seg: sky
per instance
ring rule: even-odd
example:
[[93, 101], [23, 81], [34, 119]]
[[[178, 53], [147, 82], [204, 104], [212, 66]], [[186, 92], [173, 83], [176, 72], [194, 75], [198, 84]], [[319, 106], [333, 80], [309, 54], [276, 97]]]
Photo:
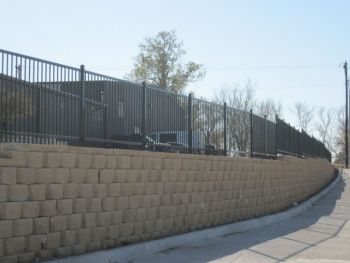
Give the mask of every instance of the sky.
[[186, 54], [185, 60], [204, 64], [207, 74], [204, 80], [190, 84], [186, 90], [209, 99], [224, 86], [243, 86], [248, 78], [256, 83], [256, 94], [258, 99], [272, 98], [282, 104], [284, 118], [296, 125], [292, 110], [295, 102], [303, 102], [316, 107], [322, 106], [336, 109], [344, 104], [344, 74], [342, 65], [346, 59], [350, 60], [350, 0], [283, 0], [208, 1], [184, 0], [173, 1], [157, 0], [138, 1], [78, 0], [62, 0], [58, 1], [38, 0], [0, 0], [1, 25], [0, 48], [11, 51], [77, 67], [82, 64], [89, 70], [119, 78], [123, 78], [132, 69], [133, 61], [139, 50], [138, 45], [145, 37], [152, 36], [163, 30], [175, 30], [179, 39], [183, 41]]

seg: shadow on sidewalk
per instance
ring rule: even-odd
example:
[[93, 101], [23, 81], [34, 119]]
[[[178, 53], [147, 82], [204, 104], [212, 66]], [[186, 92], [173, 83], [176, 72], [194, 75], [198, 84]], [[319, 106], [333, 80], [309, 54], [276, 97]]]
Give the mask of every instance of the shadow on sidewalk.
[[[336, 236], [341, 230], [350, 218], [350, 200], [340, 200], [341, 195], [345, 191], [346, 183], [343, 177], [340, 177], [338, 183], [330, 191], [308, 210], [293, 218], [267, 226], [242, 233], [231, 234], [218, 238], [203, 241], [170, 249], [132, 261], [133, 262], [206, 262], [212, 261], [231, 262], [241, 261], [246, 262], [278, 262], [285, 261], [302, 252], [318, 245]], [[244, 255], [238, 252], [244, 251]]]

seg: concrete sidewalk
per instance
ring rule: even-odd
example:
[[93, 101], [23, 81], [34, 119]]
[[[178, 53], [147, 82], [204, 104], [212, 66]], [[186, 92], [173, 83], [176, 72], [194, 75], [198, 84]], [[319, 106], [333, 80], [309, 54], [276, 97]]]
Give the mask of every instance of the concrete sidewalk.
[[208, 240], [204, 240], [192, 244], [173, 248], [155, 254], [132, 260], [133, 263], [140, 262], [177, 262], [285, 262], [350, 262], [350, 171], [345, 169], [342, 177], [334, 188], [307, 211], [293, 218], [284, 221], [247, 232], [229, 235], [218, 238]]

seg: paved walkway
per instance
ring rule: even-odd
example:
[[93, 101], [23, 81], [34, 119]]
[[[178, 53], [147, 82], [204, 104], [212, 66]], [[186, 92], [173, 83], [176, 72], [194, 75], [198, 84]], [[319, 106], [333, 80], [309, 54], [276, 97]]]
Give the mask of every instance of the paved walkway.
[[139, 262], [145, 263], [150, 262], [184, 263], [189, 262], [285, 262], [350, 262], [350, 171], [348, 170], [343, 172], [343, 177], [331, 191], [321, 199], [309, 210], [291, 219], [279, 223], [242, 233], [229, 235], [209, 240], [204, 240], [200, 242], [170, 249], [158, 253], [130, 261], [134, 263]]

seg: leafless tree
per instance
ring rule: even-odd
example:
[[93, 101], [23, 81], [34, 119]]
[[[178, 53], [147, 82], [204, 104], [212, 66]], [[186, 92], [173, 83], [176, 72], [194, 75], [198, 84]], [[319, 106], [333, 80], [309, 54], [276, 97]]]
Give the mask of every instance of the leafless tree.
[[313, 120], [314, 114], [314, 108], [309, 106], [305, 103], [300, 102], [296, 102], [294, 106], [297, 119], [299, 127], [300, 128], [306, 132], [308, 132], [308, 130], [310, 126], [311, 121]]
[[275, 121], [275, 118], [277, 114], [281, 119], [282, 113], [282, 105], [280, 102], [276, 103], [271, 99], [267, 99], [264, 101], [260, 101], [257, 105], [257, 113], [262, 116], [266, 116], [268, 120]]
[[330, 150], [334, 149], [334, 145], [335, 135], [334, 137], [335, 131], [334, 127], [335, 123], [335, 115], [333, 110], [331, 109], [327, 109], [324, 107], [320, 107], [317, 112], [318, 117], [318, 121], [316, 125], [316, 129], [320, 138], [322, 143]]
[[243, 88], [238, 87], [240, 86], [232, 87], [226, 87], [221, 90], [215, 94], [215, 102], [222, 104], [226, 102], [228, 107], [227, 116], [228, 149], [237, 151], [242, 152], [246, 152], [249, 150], [250, 130], [250, 120], [249, 111], [255, 108], [256, 104], [255, 95], [255, 83], [248, 79]]

